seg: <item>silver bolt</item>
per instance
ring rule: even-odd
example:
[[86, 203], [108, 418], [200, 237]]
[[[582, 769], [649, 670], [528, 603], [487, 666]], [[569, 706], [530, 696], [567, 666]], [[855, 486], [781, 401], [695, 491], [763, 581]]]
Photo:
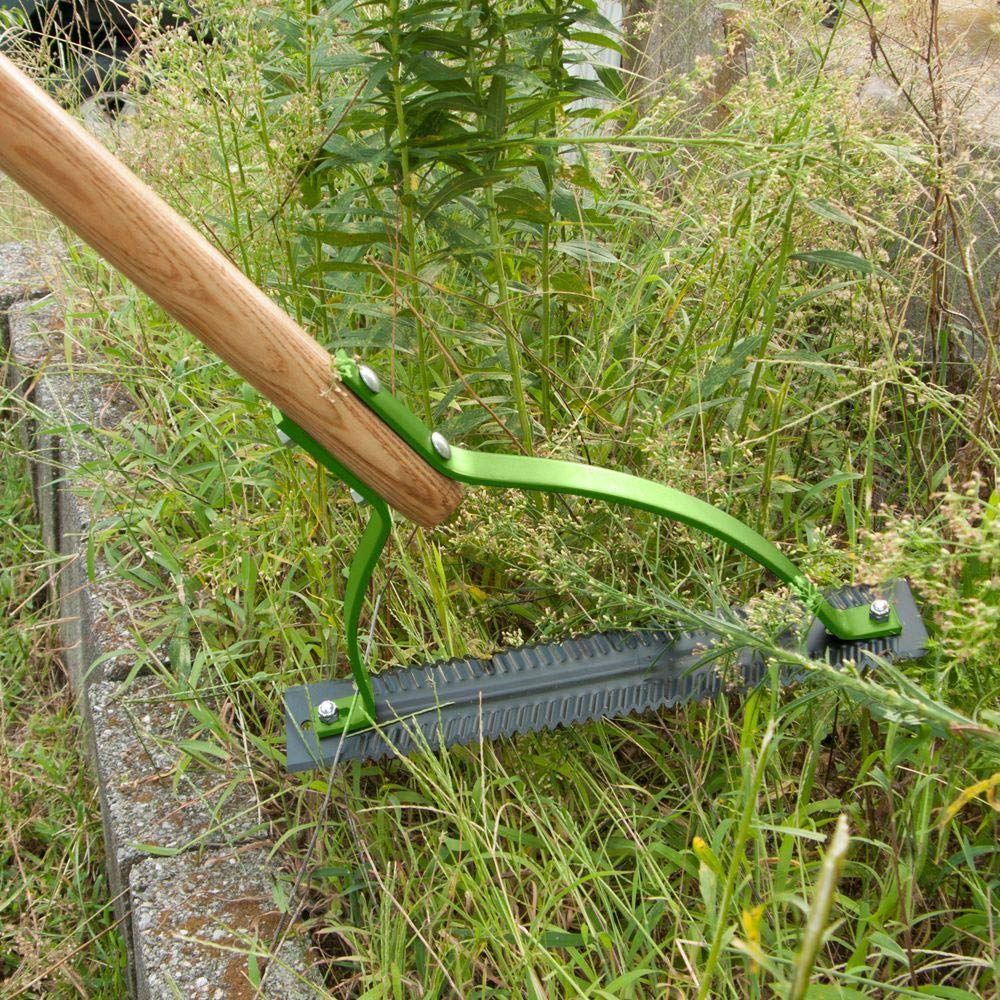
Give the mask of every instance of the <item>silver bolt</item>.
[[891, 606], [887, 600], [879, 598], [872, 601], [870, 605], [869, 614], [871, 620], [877, 622], [884, 622], [889, 619], [891, 612]]
[[283, 446], [288, 447], [293, 444], [292, 440], [279, 426], [276, 430], [276, 434], [279, 441]]
[[448, 441], [440, 432], [434, 431], [431, 436], [431, 442], [434, 449], [442, 459], [447, 460], [451, 458], [451, 447]]
[[333, 701], [328, 699], [321, 702], [317, 707], [317, 715], [321, 722], [326, 723], [330, 723], [336, 720], [339, 714], [339, 710], [337, 704]]
[[366, 365], [358, 365], [358, 370], [359, 376], [364, 385], [374, 394], [380, 393], [381, 388], [381, 383], [379, 378], [373, 369]]

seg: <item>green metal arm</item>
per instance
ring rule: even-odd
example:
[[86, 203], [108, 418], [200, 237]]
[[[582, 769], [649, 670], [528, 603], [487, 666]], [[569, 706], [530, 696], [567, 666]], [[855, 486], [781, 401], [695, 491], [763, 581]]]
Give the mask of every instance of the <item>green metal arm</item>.
[[357, 690], [355, 697], [337, 700], [333, 721], [327, 723], [317, 720], [315, 725], [329, 735], [368, 727], [375, 722], [375, 706], [370, 676], [360, 649], [359, 634], [360, 616], [370, 579], [390, 533], [391, 512], [383, 500], [335, 459], [331, 454], [289, 418], [274, 409], [274, 418], [279, 430], [289, 439], [299, 445], [319, 463], [344, 482], [371, 506], [371, 514], [350, 566], [344, 600], [344, 626], [348, 658]]
[[[353, 361], [339, 365], [343, 382], [434, 468], [452, 479], [469, 484], [582, 496], [626, 505], [660, 515], [709, 534], [746, 554], [788, 585], [831, 634], [844, 641], [858, 641], [900, 634], [902, 628], [895, 610], [887, 606], [885, 615], [874, 619], [868, 607], [836, 609], [776, 546], [734, 517], [701, 500], [667, 486], [608, 469], [559, 460], [477, 452], [449, 445], [431, 431], [391, 393], [364, 383]], [[345, 706], [334, 724], [316, 724], [321, 737], [370, 724], [375, 714], [371, 683], [358, 649], [357, 632], [360, 610], [369, 579], [388, 535], [390, 515], [385, 503], [291, 421], [283, 417], [279, 426], [291, 438], [371, 503], [373, 512], [350, 573], [345, 596], [345, 623], [349, 658], [359, 692], [360, 705]], [[440, 452], [432, 441], [437, 436]]]

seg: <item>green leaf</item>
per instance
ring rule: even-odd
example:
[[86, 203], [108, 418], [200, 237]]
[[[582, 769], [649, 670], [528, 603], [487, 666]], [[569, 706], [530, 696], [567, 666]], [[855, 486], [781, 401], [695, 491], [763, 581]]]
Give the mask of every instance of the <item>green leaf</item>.
[[944, 985], [923, 985], [917, 987], [917, 992], [937, 1000], [981, 1000], [982, 993], [973, 993], [967, 990], [956, 987]]
[[446, 204], [477, 189], [504, 179], [505, 175], [501, 172], [493, 171], [480, 174], [465, 174], [454, 177], [440, 185], [432, 195], [431, 201], [423, 208], [422, 214], [425, 218]]
[[643, 979], [657, 976], [656, 970], [645, 968], [639, 968], [627, 971], [610, 982], [603, 988], [606, 995], [613, 996], [626, 996], [625, 990]]
[[809, 985], [805, 994], [805, 1000], [869, 1000], [869, 995], [855, 989], [834, 984], [814, 984]]
[[905, 966], [909, 963], [906, 953], [898, 943], [884, 933], [876, 931], [869, 934], [869, 942], [880, 954], [893, 960]]
[[618, 264], [622, 263], [618, 257], [604, 245], [595, 240], [585, 239], [562, 241], [555, 244], [554, 248], [555, 252], [568, 256], [574, 259], [591, 263]]
[[623, 47], [616, 41], [612, 38], [606, 35], [595, 32], [583, 31], [575, 31], [569, 35], [571, 40], [594, 46], [601, 49], [609, 49], [623, 55], [625, 54]]
[[543, 223], [548, 220], [545, 201], [537, 192], [521, 187], [508, 187], [497, 192], [495, 196], [496, 204], [502, 211], [504, 215], [532, 222]]
[[849, 226], [853, 228], [859, 228], [859, 223], [854, 219], [832, 205], [822, 200], [817, 199], [805, 202], [806, 204], [813, 212], [823, 218]]
[[541, 931], [540, 942], [543, 948], [562, 948], [579, 947], [586, 944], [585, 934], [556, 930]]
[[825, 478], [820, 482], [814, 485], [807, 490], [805, 494], [808, 497], [814, 497], [835, 486], [863, 479], [862, 474], [856, 473], [839, 472]]
[[189, 755], [197, 758], [201, 755], [209, 756], [221, 760], [227, 760], [231, 757], [229, 753], [215, 744], [202, 740], [191, 739], [178, 742], [178, 748]]
[[259, 987], [261, 982], [261, 973], [257, 955], [255, 952], [251, 951], [247, 957], [247, 975], [251, 984], [255, 989]]
[[341, 164], [368, 164], [372, 165], [382, 162], [387, 157], [388, 153], [384, 146], [372, 146], [356, 140], [350, 141], [343, 136], [336, 134], [329, 136], [322, 148], [331, 155], [320, 160], [317, 166], [318, 170]]
[[868, 275], [876, 273], [878, 269], [868, 260], [858, 255], [845, 251], [828, 249], [796, 253], [792, 254], [791, 259], [828, 266], [836, 269], [850, 271]]
[[185, 848], [181, 847], [167, 847], [141, 842], [133, 842], [131, 846], [143, 853], [159, 857], [174, 857], [184, 852]]

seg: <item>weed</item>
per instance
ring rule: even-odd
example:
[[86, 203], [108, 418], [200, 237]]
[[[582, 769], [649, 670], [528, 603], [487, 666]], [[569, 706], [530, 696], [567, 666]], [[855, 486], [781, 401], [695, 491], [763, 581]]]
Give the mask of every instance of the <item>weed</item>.
[[[0, 453], [0, 686], [0, 992], [6, 998], [30, 996], [117, 998], [124, 988], [124, 952], [105, 875], [100, 812], [96, 789], [88, 776], [80, 720], [59, 660], [57, 610], [46, 601], [47, 574], [55, 569], [52, 554], [45, 551], [34, 526], [27, 466], [17, 449], [5, 446]], [[13, 439], [18, 431], [6, 414], [4, 432]]]

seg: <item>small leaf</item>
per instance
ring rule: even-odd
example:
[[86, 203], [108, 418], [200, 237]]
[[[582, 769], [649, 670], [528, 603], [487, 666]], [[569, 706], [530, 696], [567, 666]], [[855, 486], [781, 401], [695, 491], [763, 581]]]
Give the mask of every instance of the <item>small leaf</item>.
[[229, 753], [215, 744], [202, 740], [191, 739], [180, 741], [178, 745], [179, 749], [193, 757], [197, 757], [203, 755], [214, 757], [220, 760], [229, 760]]
[[428, 216], [449, 202], [478, 188], [484, 187], [504, 178], [504, 174], [500, 172], [489, 172], [480, 174], [462, 174], [447, 181], [439, 186], [432, 194], [432, 198], [422, 212], [424, 217]]
[[858, 255], [845, 251], [829, 249], [804, 252], [792, 254], [791, 258], [800, 261], [824, 265], [841, 270], [852, 271], [863, 274], [874, 274], [878, 269], [868, 260]]
[[247, 974], [251, 984], [255, 989], [259, 987], [261, 982], [261, 974], [258, 959], [255, 952], [250, 952], [247, 957]]
[[899, 944], [887, 935], [881, 932], [872, 932], [869, 937], [870, 942], [880, 954], [893, 960], [904, 966], [908, 965], [908, 959], [906, 953]]
[[854, 219], [834, 206], [822, 200], [817, 199], [806, 202], [807, 206], [816, 214], [823, 218], [849, 226], [853, 228], [859, 228], [859, 223]]
[[575, 31], [569, 35], [571, 40], [596, 47], [599, 49], [609, 49], [620, 54], [625, 55], [624, 50], [622, 46], [612, 38], [606, 35], [595, 32], [583, 31]]
[[581, 240], [562, 241], [555, 244], [554, 248], [556, 252], [564, 254], [574, 259], [594, 263], [622, 264], [620, 259], [604, 245], [594, 240], [581, 239]]
[[143, 853], [159, 857], [173, 857], [178, 855], [183, 852], [186, 848], [178, 847], [166, 847], [140, 842], [133, 842], [131, 846]]

